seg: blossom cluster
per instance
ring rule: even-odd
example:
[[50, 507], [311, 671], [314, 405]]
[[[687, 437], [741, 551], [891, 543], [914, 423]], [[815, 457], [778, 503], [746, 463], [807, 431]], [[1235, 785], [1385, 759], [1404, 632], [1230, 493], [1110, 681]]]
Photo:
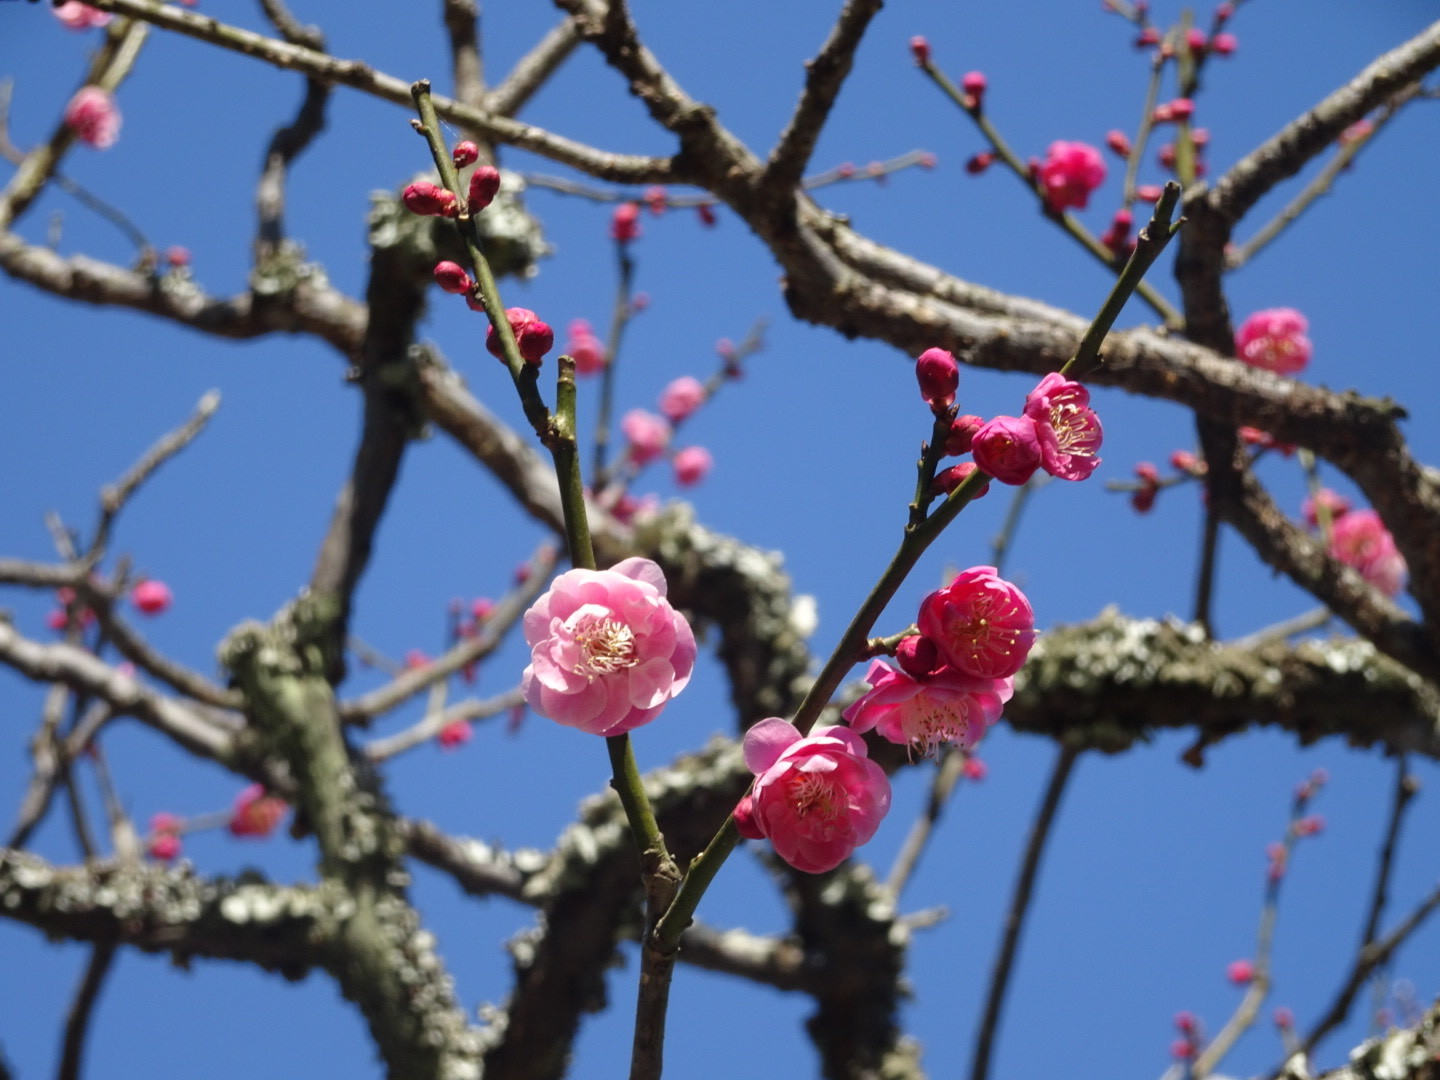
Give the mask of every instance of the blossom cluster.
[[1302, 507], [1302, 515], [1312, 528], [1318, 527], [1322, 513], [1328, 523], [1328, 553], [1334, 558], [1357, 571], [1367, 582], [1391, 598], [1398, 595], [1407, 581], [1408, 567], [1391, 534], [1378, 513], [1371, 509], [1353, 510], [1348, 500], [1329, 489], [1321, 489], [1316, 499], [1307, 499]]

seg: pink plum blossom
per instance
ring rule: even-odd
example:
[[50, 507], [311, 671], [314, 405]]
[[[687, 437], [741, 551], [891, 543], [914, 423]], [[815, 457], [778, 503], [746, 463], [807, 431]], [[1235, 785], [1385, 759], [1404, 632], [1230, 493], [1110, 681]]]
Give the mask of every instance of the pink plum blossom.
[[1071, 207], [1083, 210], [1087, 205], [1090, 194], [1104, 181], [1107, 170], [1103, 159], [1098, 150], [1086, 144], [1077, 142], [1056, 141], [1049, 147], [1046, 159], [1038, 165], [1037, 178], [1043, 189], [1048, 206], [1057, 213]]
[[946, 666], [935, 674], [918, 678], [873, 659], [865, 678], [872, 688], [842, 713], [853, 730], [862, 734], [873, 729], [889, 742], [913, 748], [923, 756], [935, 755], [945, 742], [967, 750], [999, 719], [1004, 704], [1013, 694], [1013, 679], [979, 678]]
[[112, 95], [100, 87], [87, 85], [78, 90], [68, 104], [64, 114], [65, 123], [82, 142], [98, 149], [108, 148], [116, 142], [121, 124], [121, 115]]
[[662, 392], [659, 401], [660, 412], [673, 423], [678, 423], [689, 417], [706, 399], [705, 387], [700, 381], [691, 376], [682, 376], [672, 381]]
[[1255, 974], [1253, 961], [1246, 959], [1239, 959], [1228, 964], [1226, 970], [1226, 976], [1229, 981], [1237, 985], [1249, 984], [1253, 979]]
[[68, 28], [74, 30], [82, 30], [94, 27], [103, 27], [109, 24], [113, 17], [110, 13], [102, 12], [88, 4], [73, 0], [67, 0], [51, 9], [53, 14]]
[[537, 713], [562, 724], [604, 736], [619, 735], [651, 721], [688, 683], [697, 653], [689, 623], [668, 603], [664, 574], [652, 560], [632, 556], [608, 570], [573, 569], [560, 575], [523, 617], [524, 636], [532, 651], [521, 685], [527, 701]]
[[288, 806], [282, 799], [267, 794], [262, 785], [256, 784], [247, 787], [237, 796], [229, 826], [231, 834], [238, 837], [266, 838], [273, 832], [285, 815]]
[[1236, 356], [1246, 364], [1286, 376], [1294, 375], [1305, 368], [1312, 357], [1313, 345], [1307, 337], [1308, 321], [1298, 311], [1288, 308], [1276, 308], [1257, 312], [1248, 317], [1235, 333]]
[[172, 605], [173, 595], [168, 586], [156, 579], [148, 579], [138, 583], [131, 591], [131, 601], [137, 610], [147, 615], [156, 615], [165, 612]]
[[604, 369], [606, 362], [605, 346], [594, 333], [590, 323], [584, 319], [578, 318], [571, 321], [569, 328], [570, 335], [566, 350], [576, 361], [576, 370], [579, 375], [592, 375]]
[[713, 466], [713, 456], [706, 448], [699, 446], [690, 446], [677, 451], [672, 460], [676, 483], [684, 487], [694, 486], [702, 481]]
[[443, 750], [455, 750], [470, 740], [473, 734], [470, 724], [463, 720], [457, 720], [442, 727], [438, 733], [437, 740]]
[[1103, 435], [1100, 421], [1089, 405], [1089, 391], [1082, 385], [1053, 372], [1046, 375], [1026, 399], [1024, 414], [1034, 421], [1044, 470], [1052, 475], [1064, 480], [1081, 480], [1087, 478], [1101, 462], [1097, 454]]
[[641, 234], [639, 205], [634, 202], [623, 202], [613, 212], [610, 232], [612, 239], [621, 244], [629, 243], [639, 238]]
[[1014, 675], [1022, 666], [1036, 638], [1033, 610], [1027, 598], [1016, 586], [998, 577], [993, 567], [977, 566], [961, 572], [946, 586], [928, 595], [922, 602], [917, 623], [919, 631], [934, 642], [947, 664], [963, 673], [984, 679], [1003, 679]]
[[864, 740], [846, 727], [822, 728], [805, 738], [786, 720], [771, 717], [751, 727], [744, 738], [744, 761], [757, 780], [734, 812], [740, 834], [752, 839], [768, 837], [783, 860], [802, 872], [821, 873], [832, 869], [873, 836], [891, 803], [890, 785], [882, 769], [869, 759]]
[[162, 811], [153, 815], [150, 821], [150, 836], [147, 843], [147, 851], [153, 858], [168, 862], [178, 857], [182, 848], [180, 835], [184, 822], [175, 815]]
[[627, 412], [621, 419], [621, 429], [629, 442], [629, 455], [637, 465], [643, 465], [663, 455], [671, 437], [671, 426], [664, 418], [640, 409], [634, 409]]
[[981, 470], [1003, 483], [1017, 485], [1026, 483], [1042, 463], [1042, 451], [1036, 423], [1028, 416], [1017, 417], [1001, 416], [986, 422], [973, 436], [971, 449], [975, 463]]
[[1392, 535], [1374, 510], [1349, 511], [1332, 523], [1330, 555], [1358, 571], [1365, 580], [1388, 596], [1396, 596], [1404, 586], [1407, 574], [1407, 564], [1397, 549]]

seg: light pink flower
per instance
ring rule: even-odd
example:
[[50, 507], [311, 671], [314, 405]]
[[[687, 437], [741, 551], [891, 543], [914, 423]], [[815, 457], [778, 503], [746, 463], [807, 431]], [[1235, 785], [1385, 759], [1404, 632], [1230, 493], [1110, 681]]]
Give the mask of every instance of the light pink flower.
[[131, 601], [137, 610], [147, 615], [156, 615], [165, 612], [172, 604], [173, 596], [169, 587], [159, 580], [147, 579], [137, 584], [131, 591]]
[[958, 671], [981, 678], [1002, 679], [1014, 675], [1023, 664], [1035, 640], [1033, 608], [1018, 587], [998, 577], [993, 567], [979, 566], [961, 572], [949, 584], [930, 594], [922, 602], [917, 623], [919, 631], [935, 643], [945, 661]]
[[678, 423], [689, 417], [706, 399], [705, 386], [692, 376], [683, 376], [674, 380], [662, 391], [659, 401], [660, 412], [673, 423]]
[[605, 348], [599, 338], [595, 335], [589, 322], [584, 319], [578, 318], [571, 321], [569, 328], [570, 337], [566, 350], [576, 361], [576, 370], [579, 375], [591, 375], [603, 370], [606, 363]]
[[647, 558], [631, 557], [602, 572], [575, 568], [560, 575], [523, 617], [524, 636], [533, 653], [521, 683], [527, 701], [536, 712], [562, 724], [605, 736], [621, 734], [657, 718], [666, 703], [687, 685], [697, 652], [689, 623], [666, 600], [666, 583], [660, 568]]
[[804, 738], [786, 719], [768, 718], [749, 728], [744, 739], [745, 764], [758, 778], [734, 812], [740, 834], [752, 839], [769, 837], [778, 855], [796, 869], [814, 874], [831, 870], [873, 836], [890, 805], [891, 789], [883, 770], [869, 759], [863, 739], [845, 727], [823, 728]]
[[1101, 461], [1097, 454], [1104, 433], [1097, 415], [1089, 406], [1089, 391], [1082, 385], [1053, 372], [1046, 375], [1026, 399], [1024, 414], [1034, 421], [1044, 469], [1052, 475], [1064, 480], [1080, 480], [1088, 478]]
[[1003, 483], [1015, 485], [1025, 484], [1042, 463], [1042, 449], [1035, 422], [1029, 416], [1015, 417], [1001, 416], [988, 421], [973, 435], [971, 450], [976, 465], [984, 472]]
[[636, 464], [642, 465], [663, 455], [671, 437], [671, 426], [664, 418], [640, 409], [633, 409], [626, 413], [621, 421], [621, 429], [629, 442], [629, 454]]
[[672, 460], [672, 464], [677, 484], [686, 487], [694, 486], [702, 481], [713, 466], [713, 456], [706, 448], [699, 446], [690, 446], [677, 451]]
[[1107, 169], [1099, 151], [1086, 144], [1077, 142], [1055, 141], [1049, 148], [1046, 159], [1038, 166], [1037, 177], [1044, 190], [1047, 202], [1052, 210], [1059, 212], [1071, 207], [1083, 209], [1087, 206], [1089, 196], [1105, 179]]
[[1229, 981], [1237, 985], [1243, 985], [1252, 981], [1254, 977], [1254, 966], [1252, 961], [1248, 959], [1240, 959], [1231, 962], [1226, 969], [1226, 976]]
[[1013, 679], [979, 678], [948, 667], [918, 679], [877, 659], [872, 661], [865, 678], [872, 688], [842, 713], [853, 730], [861, 734], [874, 729], [889, 742], [911, 747], [923, 756], [935, 755], [943, 744], [948, 743], [968, 750], [1000, 716], [1003, 706], [1013, 693]]
[[1307, 337], [1308, 321], [1298, 311], [1288, 308], [1278, 308], [1256, 312], [1246, 319], [1235, 334], [1236, 356], [1246, 364], [1287, 376], [1298, 373], [1307, 365], [1312, 356], [1313, 346]]
[[108, 148], [116, 142], [121, 124], [121, 115], [112, 95], [99, 87], [86, 85], [77, 91], [67, 106], [64, 115], [65, 122], [80, 140], [98, 149]]
[[254, 784], [242, 790], [236, 799], [229, 827], [231, 834], [238, 837], [266, 838], [273, 832], [285, 815], [288, 805], [278, 797], [267, 795], [262, 785]]
[[82, 30], [94, 27], [103, 27], [109, 24], [113, 17], [110, 13], [102, 12], [88, 4], [73, 0], [66, 1], [52, 8], [52, 13], [68, 28], [74, 30]]
[[1349, 511], [1332, 524], [1330, 555], [1358, 571], [1365, 580], [1390, 597], [1396, 596], [1404, 586], [1407, 574], [1405, 558], [1398, 552], [1392, 535], [1374, 510]]

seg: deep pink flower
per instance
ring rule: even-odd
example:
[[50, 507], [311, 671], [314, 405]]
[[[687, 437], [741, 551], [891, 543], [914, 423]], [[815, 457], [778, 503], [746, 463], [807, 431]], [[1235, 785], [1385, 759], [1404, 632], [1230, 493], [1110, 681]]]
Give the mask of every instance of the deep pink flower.
[[713, 466], [713, 457], [708, 450], [700, 446], [690, 446], [677, 451], [672, 460], [676, 482], [681, 486], [686, 487], [694, 486], [703, 480]]
[[1254, 979], [1254, 966], [1252, 961], [1248, 959], [1240, 959], [1231, 962], [1226, 969], [1226, 976], [1229, 981], [1237, 985], [1247, 984]]
[[147, 849], [148, 853], [151, 857], [161, 861], [168, 862], [178, 857], [182, 849], [182, 842], [178, 835], [166, 832], [153, 835], [148, 842]]
[[173, 598], [171, 590], [163, 582], [153, 579], [148, 579], [138, 583], [131, 591], [131, 602], [142, 614], [155, 615], [165, 612], [171, 605]]
[[463, 720], [457, 720], [442, 727], [437, 736], [437, 740], [443, 750], [453, 750], [469, 741], [472, 737], [473, 732], [469, 723]]
[[663, 455], [671, 436], [671, 426], [664, 418], [640, 409], [634, 409], [627, 412], [621, 419], [621, 429], [629, 442], [629, 453], [634, 463], [642, 465]]
[[1098, 416], [1089, 407], [1089, 391], [1082, 385], [1053, 372], [1046, 375], [1026, 399], [1024, 414], [1034, 421], [1044, 469], [1052, 475], [1064, 480], [1081, 480], [1087, 478], [1101, 462], [1097, 454], [1102, 441], [1103, 432]]
[[73, 0], [68, 0], [52, 8], [52, 13], [68, 28], [74, 30], [82, 30], [94, 27], [103, 27], [109, 24], [113, 17], [110, 13], [102, 12], [88, 4]]
[[472, 215], [489, 206], [499, 191], [502, 183], [501, 174], [494, 165], [481, 165], [474, 170], [469, 181], [467, 197], [467, 208]]
[[877, 659], [872, 661], [865, 678], [872, 688], [842, 713], [853, 730], [860, 734], [874, 729], [887, 741], [912, 748], [923, 756], [935, 755], [945, 742], [967, 750], [999, 719], [1003, 706], [1013, 693], [1013, 678], [979, 678], [948, 667], [919, 679]]
[[1191, 52], [1197, 54], [1202, 53], [1205, 49], [1207, 45], [1207, 36], [1204, 30], [1197, 27], [1193, 27], [1186, 32], [1186, 43]]
[[[545, 354], [553, 346], [554, 333], [551, 327], [543, 321], [531, 310], [517, 307], [506, 309], [506, 316], [516, 339], [521, 357], [529, 364], [540, 365]], [[504, 356], [499, 336], [493, 324], [487, 328], [486, 349], [494, 356], [504, 361]]]
[[266, 838], [273, 832], [285, 815], [288, 805], [278, 797], [267, 795], [262, 785], [256, 784], [247, 787], [237, 796], [229, 826], [231, 834], [238, 837]]
[[873, 836], [890, 805], [891, 789], [883, 770], [869, 759], [863, 739], [845, 727], [820, 728], [805, 738], [786, 720], [771, 717], [749, 728], [744, 739], [745, 764], [758, 777], [734, 815], [741, 834], [752, 839], [769, 837], [778, 855], [796, 869], [814, 874], [831, 870]]
[[456, 168], [463, 168], [475, 163], [479, 157], [479, 149], [477, 144], [469, 140], [462, 140], [455, 145], [452, 150], [452, 160]]
[[604, 369], [606, 363], [605, 346], [594, 333], [590, 324], [586, 319], [578, 318], [571, 321], [569, 328], [570, 337], [566, 350], [576, 361], [576, 372], [581, 375], [592, 375]]
[[989, 82], [981, 71], [971, 71], [962, 77], [961, 87], [967, 99], [966, 103], [969, 107], [978, 109], [982, 104], [985, 91]]
[[1318, 526], [1318, 509], [1324, 506], [1332, 523], [1346, 514], [1352, 507], [1348, 499], [1329, 489], [1321, 488], [1314, 499], [1308, 496], [1302, 501], [1301, 512], [1303, 518], [1312, 529]]
[[610, 234], [612, 239], [621, 244], [629, 243], [639, 238], [641, 231], [639, 220], [639, 204], [632, 202], [623, 202], [615, 210], [612, 217]]
[[1246, 319], [1235, 334], [1235, 345], [1237, 357], [1247, 364], [1287, 376], [1299, 373], [1308, 363], [1314, 350], [1307, 336], [1308, 322], [1298, 311], [1288, 308], [1278, 308], [1256, 312]]
[[575, 569], [561, 574], [523, 617], [524, 636], [532, 651], [522, 684], [527, 701], [536, 712], [562, 724], [605, 736], [622, 734], [656, 718], [667, 702], [688, 684], [697, 650], [689, 624], [666, 600], [666, 581], [658, 565], [647, 559], [632, 556], [606, 571]]
[[975, 464], [989, 475], [1006, 484], [1019, 485], [1027, 482], [1042, 463], [1042, 451], [1036, 423], [1029, 416], [1015, 417], [1001, 416], [988, 421], [974, 435], [971, 448]]
[[1221, 32], [1210, 39], [1209, 46], [1212, 51], [1221, 56], [1229, 56], [1234, 52], [1238, 44], [1238, 40], [1233, 33]]
[[1084, 143], [1056, 141], [1049, 147], [1046, 159], [1040, 164], [1037, 177], [1045, 192], [1046, 200], [1052, 210], [1059, 212], [1071, 207], [1083, 209], [1087, 206], [1089, 196], [1106, 178], [1106, 166], [1098, 150]]
[[915, 370], [923, 400], [934, 409], [947, 408], [953, 403], [959, 380], [959, 366], [952, 354], [941, 348], [931, 348], [924, 351], [917, 360]]
[[961, 572], [948, 585], [926, 596], [921, 605], [917, 625], [920, 632], [934, 641], [946, 663], [960, 671], [979, 678], [1002, 679], [1014, 675], [1023, 664], [1035, 640], [1034, 617], [1030, 602], [1016, 586], [998, 577], [993, 567], [979, 566]]
[[86, 85], [76, 92], [66, 107], [64, 118], [66, 124], [82, 142], [98, 149], [108, 148], [116, 142], [121, 124], [121, 115], [112, 95], [99, 87]]
[[673, 423], [678, 423], [689, 417], [706, 399], [706, 392], [703, 384], [691, 376], [683, 376], [674, 380], [662, 391], [659, 401], [660, 412]]
[[1376, 512], [1368, 509], [1348, 512], [1332, 524], [1330, 555], [1358, 571], [1366, 581], [1390, 597], [1398, 595], [1405, 583], [1407, 572], [1406, 560], [1397, 550], [1393, 537]]
[[472, 291], [475, 283], [465, 269], [455, 262], [446, 260], [436, 264], [433, 271], [434, 278], [438, 286], [445, 292], [455, 294], [466, 294]]
[[429, 181], [416, 181], [405, 188], [401, 196], [403, 204], [413, 213], [423, 216], [441, 216], [454, 217], [457, 211], [457, 200], [454, 193]]

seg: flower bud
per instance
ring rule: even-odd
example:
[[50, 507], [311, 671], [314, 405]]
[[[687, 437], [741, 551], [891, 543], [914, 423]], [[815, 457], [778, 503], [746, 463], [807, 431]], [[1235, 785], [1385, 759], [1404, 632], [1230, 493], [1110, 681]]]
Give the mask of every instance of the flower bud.
[[974, 435], [984, 423], [981, 417], [971, 414], [966, 414], [953, 420], [945, 442], [945, 455], [955, 456], [969, 452]]
[[1015, 417], [1001, 416], [991, 420], [975, 434], [972, 445], [972, 453], [977, 466], [1002, 483], [1017, 485], [1026, 483], [1041, 465], [1042, 453], [1035, 423], [1029, 416]]
[[[977, 470], [974, 462], [965, 462], [947, 468], [938, 472], [932, 481], [930, 491], [932, 495], [949, 495], [966, 479]], [[988, 493], [990, 485], [987, 481], [972, 497], [978, 499]]]
[[927, 39], [919, 34], [910, 39], [909, 45], [917, 63], [922, 67], [929, 64], [931, 57], [931, 48]]
[[454, 217], [456, 212], [456, 196], [451, 192], [428, 181], [417, 181], [407, 186], [402, 195], [402, 203], [413, 213], [424, 216], [439, 216]]
[[465, 140], [456, 144], [452, 151], [452, 159], [456, 168], [464, 168], [476, 162], [479, 157], [479, 148], [473, 141]]
[[698, 217], [702, 225], [708, 228], [716, 226], [717, 218], [712, 205], [708, 204], [701, 204], [696, 207]]
[[903, 638], [896, 647], [895, 658], [901, 669], [913, 677], [919, 679], [933, 672], [941, 663], [938, 651], [933, 641], [921, 635], [917, 634]]
[[[505, 314], [516, 339], [521, 356], [528, 364], [539, 365], [544, 355], [553, 346], [554, 338], [553, 329], [537, 317], [532, 310], [521, 308], [508, 308]], [[486, 347], [491, 354], [504, 361], [504, 351], [495, 329], [492, 324], [487, 330]]]
[[922, 353], [916, 363], [916, 373], [922, 397], [933, 409], [948, 408], [953, 402], [959, 379], [959, 367], [952, 354], [943, 349], [931, 348]]
[[433, 274], [437, 285], [445, 292], [455, 294], [468, 294], [473, 290], [474, 283], [469, 274], [457, 263], [450, 261], [440, 261], [434, 268]]
[[995, 153], [988, 151], [978, 153], [967, 160], [964, 171], [971, 175], [977, 175], [988, 169], [995, 159]]
[[639, 238], [641, 231], [639, 223], [639, 205], [633, 202], [626, 202], [619, 205], [613, 213], [610, 232], [611, 238], [618, 243], [623, 244], [631, 242]]
[[131, 601], [138, 610], [147, 615], [156, 615], [165, 612], [171, 605], [173, 598], [171, 590], [161, 581], [150, 579], [138, 583], [131, 591]]
[[1222, 56], [1229, 56], [1234, 52], [1239, 41], [1233, 33], [1223, 32], [1215, 35], [1209, 42], [1210, 49], [1216, 54]]
[[498, 169], [490, 165], [484, 165], [476, 168], [471, 177], [468, 190], [467, 205], [471, 214], [477, 213], [489, 205], [493, 201], [501, 186], [501, 177]]
[[979, 109], [983, 101], [983, 97], [988, 84], [985, 75], [978, 71], [972, 71], [963, 76], [961, 85], [966, 98], [966, 104], [972, 108]]
[[1125, 133], [1117, 129], [1108, 132], [1105, 138], [1106, 146], [1123, 159], [1128, 157], [1132, 149], [1131, 141]]

